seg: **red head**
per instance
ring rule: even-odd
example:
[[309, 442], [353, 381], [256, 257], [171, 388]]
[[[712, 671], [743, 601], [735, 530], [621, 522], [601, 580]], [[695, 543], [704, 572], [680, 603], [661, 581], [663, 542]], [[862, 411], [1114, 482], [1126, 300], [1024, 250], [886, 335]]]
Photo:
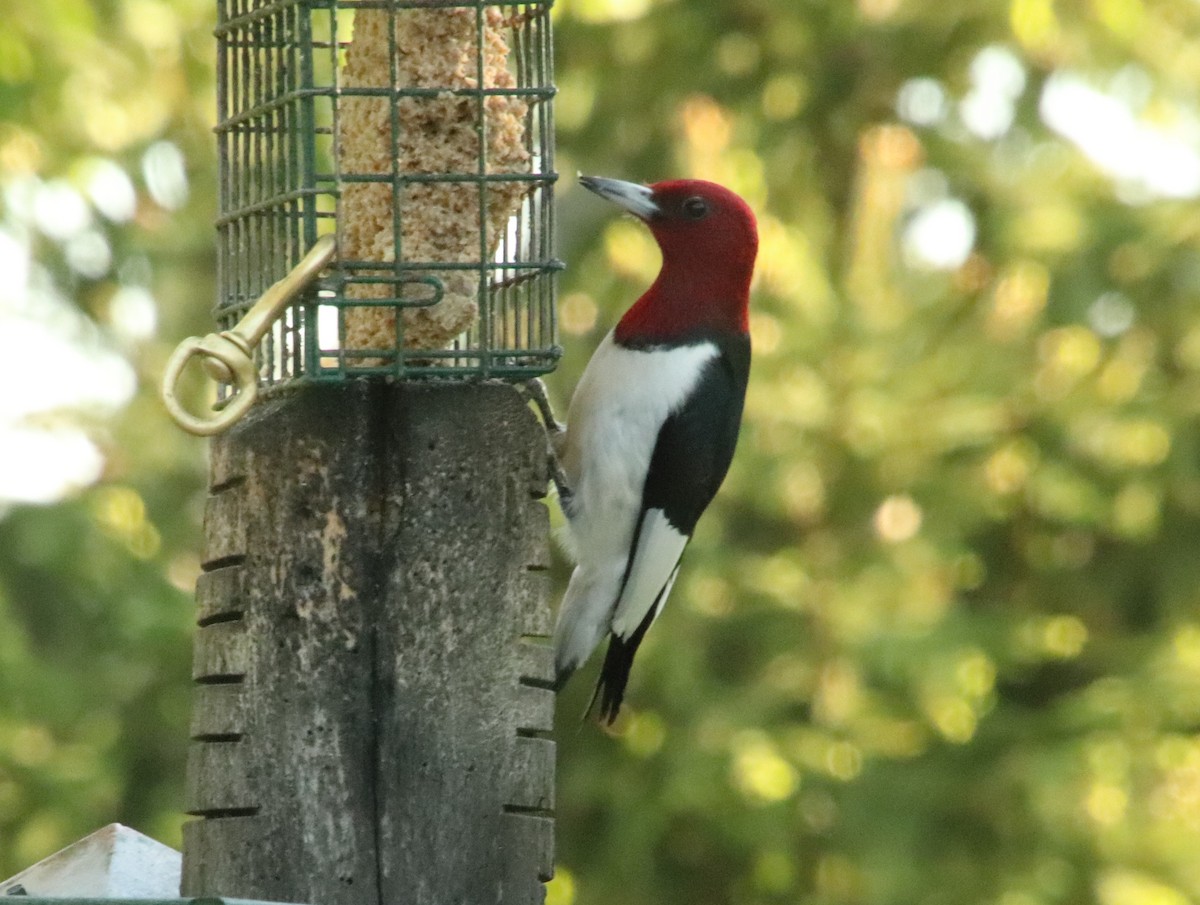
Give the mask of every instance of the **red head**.
[[662, 251], [662, 268], [653, 285], [624, 316], [616, 328], [616, 339], [627, 345], [669, 342], [704, 333], [746, 333], [749, 290], [758, 244], [755, 217], [746, 203], [736, 194], [714, 183], [697, 180], [664, 181], [648, 186], [597, 177], [581, 177], [581, 184], [645, 221]]

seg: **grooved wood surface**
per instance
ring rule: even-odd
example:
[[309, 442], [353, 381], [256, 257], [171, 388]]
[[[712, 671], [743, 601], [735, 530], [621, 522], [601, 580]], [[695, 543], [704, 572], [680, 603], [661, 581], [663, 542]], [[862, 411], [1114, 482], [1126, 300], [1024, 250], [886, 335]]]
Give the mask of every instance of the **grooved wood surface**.
[[331, 905], [496, 905], [541, 903], [553, 863], [554, 760], [548, 579], [545, 443], [536, 420], [512, 386], [496, 384], [396, 385], [360, 383], [306, 387], [270, 398], [213, 446], [193, 674], [196, 682], [188, 772], [188, 809], [196, 817], [185, 825], [183, 893]]

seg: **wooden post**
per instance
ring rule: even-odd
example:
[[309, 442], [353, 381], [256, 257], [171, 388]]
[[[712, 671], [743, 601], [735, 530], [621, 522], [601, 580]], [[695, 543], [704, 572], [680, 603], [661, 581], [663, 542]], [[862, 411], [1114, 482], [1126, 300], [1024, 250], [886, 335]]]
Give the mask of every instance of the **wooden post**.
[[387, 384], [363, 381], [289, 389], [255, 407], [243, 422], [213, 443], [194, 669], [196, 688], [188, 778], [189, 812], [197, 817], [184, 827], [183, 893], [331, 905], [496, 905], [541, 903], [552, 869], [554, 768], [552, 666], [546, 598], [547, 536], [545, 442], [535, 418], [513, 387], [499, 384]]

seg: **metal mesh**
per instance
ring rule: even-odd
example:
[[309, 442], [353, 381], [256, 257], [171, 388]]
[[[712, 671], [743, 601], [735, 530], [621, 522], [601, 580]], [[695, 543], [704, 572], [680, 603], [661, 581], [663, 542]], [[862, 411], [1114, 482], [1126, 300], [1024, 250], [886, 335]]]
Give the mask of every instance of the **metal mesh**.
[[[267, 287], [285, 275], [321, 235], [336, 231], [340, 255], [332, 273], [276, 323], [256, 353], [262, 383], [270, 385], [300, 378], [331, 381], [373, 373], [405, 377], [530, 377], [550, 371], [559, 357], [555, 319], [552, 190], [554, 183], [550, 23], [551, 2], [495, 3], [398, 0], [218, 0], [218, 135], [220, 178], [217, 320], [230, 327]], [[365, 40], [370, 16], [387, 43], [374, 81], [354, 71], [354, 40]], [[388, 147], [385, 165], [362, 166], [358, 121], [369, 103]], [[361, 198], [388, 205], [385, 228], [369, 254], [361, 251]], [[464, 324], [449, 318], [450, 337], [426, 335], [451, 303], [472, 316]], [[428, 167], [421, 154], [449, 142], [458, 162], [452, 169]], [[439, 81], [438, 72], [456, 53], [466, 60], [459, 75]], [[448, 22], [458, 28], [458, 38], [437, 37]], [[434, 81], [413, 74], [428, 62]], [[440, 205], [433, 215], [421, 199], [431, 197]], [[502, 140], [509, 156], [496, 163]]]

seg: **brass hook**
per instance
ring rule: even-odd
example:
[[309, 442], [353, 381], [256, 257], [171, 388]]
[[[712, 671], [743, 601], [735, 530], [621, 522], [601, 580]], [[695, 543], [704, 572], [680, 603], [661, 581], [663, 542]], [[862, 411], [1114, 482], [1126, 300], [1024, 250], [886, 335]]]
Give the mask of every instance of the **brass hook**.
[[[164, 374], [161, 395], [168, 412], [182, 429], [197, 436], [211, 436], [227, 429], [239, 420], [252, 405], [257, 395], [258, 375], [253, 360], [253, 351], [274, 322], [292, 302], [332, 260], [336, 252], [336, 240], [331, 234], [320, 238], [290, 273], [267, 289], [259, 299], [233, 328], [201, 337], [189, 337], [178, 346], [168, 361]], [[236, 392], [223, 407], [204, 417], [194, 415], [183, 408], [176, 395], [176, 386], [183, 371], [193, 356], [200, 356], [206, 373], [215, 381], [232, 385]]]

